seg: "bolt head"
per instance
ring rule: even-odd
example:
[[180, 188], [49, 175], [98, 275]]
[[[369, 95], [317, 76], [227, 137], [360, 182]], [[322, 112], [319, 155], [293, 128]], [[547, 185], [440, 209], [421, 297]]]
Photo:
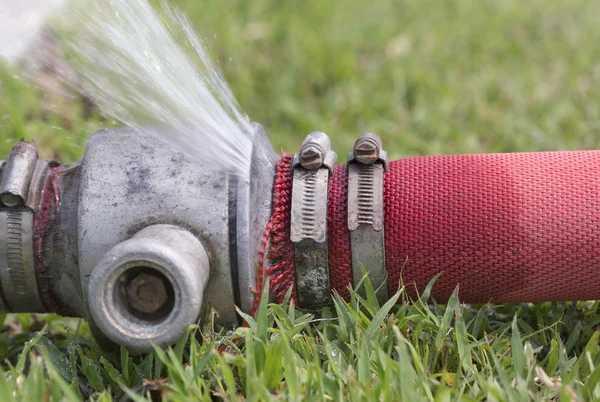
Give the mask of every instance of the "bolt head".
[[319, 147], [315, 145], [307, 145], [300, 150], [299, 157], [299, 162], [305, 169], [310, 170], [315, 170], [319, 168], [323, 165], [324, 159], [324, 155], [323, 150]]
[[132, 307], [140, 312], [149, 314], [157, 312], [168, 300], [167, 291], [163, 279], [158, 276], [142, 272], [136, 275], [129, 283], [127, 287], [127, 298], [131, 306]]
[[373, 164], [378, 160], [379, 156], [379, 150], [376, 142], [368, 138], [360, 138], [356, 143], [354, 147], [354, 156], [357, 162], [364, 164]]
[[9, 193], [5, 193], [7, 194], [3, 194], [0, 198], [0, 202], [6, 206], [9, 207], [13, 207], [18, 206], [22, 204], [22, 201], [20, 197]]

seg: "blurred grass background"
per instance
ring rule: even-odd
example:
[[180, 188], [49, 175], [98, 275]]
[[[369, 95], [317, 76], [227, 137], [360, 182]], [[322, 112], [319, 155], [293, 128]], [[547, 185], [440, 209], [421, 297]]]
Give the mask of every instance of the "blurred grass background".
[[[339, 155], [345, 155], [359, 134], [367, 130], [380, 134], [393, 159], [413, 155], [460, 153], [531, 151], [600, 148], [600, 9], [594, 1], [478, 1], [388, 0], [372, 3], [357, 1], [319, 1], [285, 2], [272, 0], [200, 2], [193, 0], [176, 0], [171, 2], [184, 11], [210, 48], [245, 113], [265, 126], [275, 147], [294, 152], [307, 132], [318, 129], [329, 134]], [[38, 89], [18, 77], [18, 71], [0, 67], [0, 156], [5, 155], [18, 137], [35, 138], [45, 154], [71, 161], [81, 156], [87, 138], [95, 129], [109, 124], [98, 120], [97, 115], [84, 119], [79, 100], [63, 99], [45, 102]]]
[[[309, 131], [327, 131], [341, 160], [362, 131], [378, 132], [392, 158], [431, 154], [600, 149], [600, 8], [595, 1], [574, 0], [520, 1], [430, 0], [326, 1], [224, 0], [216, 1], [172, 0], [191, 20], [199, 35], [204, 38], [246, 114], [266, 127], [275, 148], [294, 152]], [[455, 398], [469, 394], [476, 400], [552, 399], [573, 400], [600, 395], [597, 303], [516, 305], [465, 311], [463, 339], [448, 331], [451, 319], [460, 320], [464, 313], [459, 306], [401, 306], [384, 324], [379, 337], [389, 343], [396, 325], [409, 338], [410, 358], [401, 339], [389, 348], [402, 351], [400, 362], [411, 359], [417, 373], [409, 374], [425, 390], [430, 387], [453, 392]], [[102, 355], [90, 342], [88, 328], [77, 321], [33, 315], [9, 315], [0, 338], [0, 355], [12, 364], [7, 389], [0, 375], [0, 395], [18, 396], [23, 400], [39, 400], [30, 395], [69, 395], [68, 379], [75, 397], [96, 395], [98, 399], [123, 396], [123, 392], [106, 391], [104, 387], [128, 386], [139, 392], [164, 389], [163, 376], [168, 375], [170, 397], [191, 395], [188, 368], [199, 378], [197, 392], [227, 398], [213, 389], [238, 390], [250, 398], [255, 385], [267, 400], [273, 388], [284, 397], [288, 385], [275, 383], [259, 388], [268, 371], [264, 365], [252, 373], [248, 349], [233, 349], [232, 355], [213, 357], [208, 367], [204, 358], [218, 342], [227, 343], [240, 335], [233, 333], [204, 344], [204, 352], [184, 349], [187, 361], [200, 360], [185, 368], [159, 354], [135, 361], [122, 350], [120, 357]], [[4, 158], [19, 138], [35, 139], [43, 156], [73, 162], [82, 155], [88, 137], [99, 128], [115, 125], [77, 96], [63, 96], [49, 72], [36, 84], [24, 79], [18, 66], [0, 65], [0, 159]], [[300, 396], [312, 387], [309, 374], [327, 370], [319, 380], [335, 382], [324, 394], [351, 397], [352, 392], [336, 394], [336, 385], [361, 388], [356, 399], [370, 395], [370, 385], [338, 371], [331, 356], [323, 358], [321, 347], [337, 341], [344, 329], [324, 320], [315, 330], [307, 329], [310, 319], [271, 306], [269, 334], [284, 333], [293, 341], [280, 347], [297, 354]], [[376, 309], [364, 302], [367, 312], [360, 316], [347, 305], [336, 310], [354, 322], [358, 338], [340, 344], [345, 359], [364, 359], [369, 342], [357, 343], [371, 325], [365, 314], [375, 321]], [[35, 346], [39, 356], [49, 359], [61, 375], [49, 369], [51, 391], [39, 385], [43, 375], [30, 349]], [[233, 367], [242, 380], [227, 389], [220, 382], [227, 367]], [[271, 344], [261, 328], [247, 337], [248, 345]], [[272, 316], [308, 331], [275, 329]], [[384, 390], [394, 388], [388, 377], [376, 385]], [[400, 378], [414, 368], [393, 366]], [[49, 321], [46, 337], [33, 337]], [[538, 363], [552, 378], [538, 376]], [[370, 365], [383, 370], [386, 364], [373, 360]], [[243, 381], [244, 372], [257, 383]], [[22, 380], [30, 365], [32, 374]], [[183, 356], [183, 344], [175, 352]], [[527, 364], [523, 363], [523, 341]], [[509, 391], [516, 384], [521, 391]]]

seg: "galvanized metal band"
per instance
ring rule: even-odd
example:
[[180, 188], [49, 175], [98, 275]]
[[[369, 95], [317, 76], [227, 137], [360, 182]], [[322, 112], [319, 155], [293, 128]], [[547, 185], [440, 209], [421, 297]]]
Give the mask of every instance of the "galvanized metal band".
[[22, 206], [26, 204], [28, 197], [31, 180], [35, 170], [38, 159], [37, 148], [33, 142], [21, 141], [18, 145], [13, 148], [8, 159], [3, 166], [0, 181], [0, 202], [8, 207]]
[[[385, 264], [384, 230], [383, 225], [383, 181], [384, 167], [383, 163], [363, 164], [354, 162], [348, 164], [348, 227], [350, 231], [353, 285], [357, 287], [363, 276], [363, 270], [367, 273], [379, 299], [384, 300], [388, 299], [387, 288], [387, 272]], [[359, 292], [364, 293], [364, 288], [359, 288]]]
[[329, 169], [324, 167], [316, 170], [307, 170], [299, 166], [294, 168], [293, 175], [290, 238], [295, 247], [295, 267], [296, 283], [299, 303], [302, 308], [317, 308], [329, 304], [331, 297], [329, 278], [327, 235], [327, 216]]
[[27, 208], [1, 208], [0, 213], [0, 279], [8, 310], [15, 312], [46, 312], [38, 290], [35, 272], [33, 249], [33, 221], [34, 215], [33, 211]]

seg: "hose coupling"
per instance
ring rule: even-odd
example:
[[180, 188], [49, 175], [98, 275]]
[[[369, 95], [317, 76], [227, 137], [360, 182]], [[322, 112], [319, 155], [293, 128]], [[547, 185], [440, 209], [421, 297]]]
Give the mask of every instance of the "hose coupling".
[[329, 178], [333, 173], [333, 169], [337, 161], [337, 154], [331, 150], [331, 146], [328, 136], [321, 132], [313, 132], [306, 137], [299, 151], [293, 158], [293, 174], [290, 239], [294, 245], [294, 257], [296, 281], [299, 303], [302, 308], [315, 308], [326, 305], [330, 302], [329, 268], [328, 259], [327, 228], [328, 194]]
[[168, 146], [157, 129], [119, 128], [98, 131], [89, 139], [82, 159], [72, 164], [59, 166], [57, 162], [39, 160], [35, 143], [21, 141], [0, 166], [0, 312], [51, 312], [87, 319], [93, 335], [101, 346], [112, 348], [116, 342], [137, 353], [152, 351], [151, 343], [166, 346], [176, 341], [190, 325], [209, 315], [217, 326], [234, 327], [242, 323], [235, 307], [250, 313], [255, 298], [256, 270], [262, 236], [270, 218], [277, 155], [260, 125], [254, 123], [248, 135], [252, 145], [249, 170], [246, 175], [238, 175], [194, 156], [178, 146]]
[[[387, 153], [383, 151], [381, 138], [372, 133], [365, 133], [359, 137], [348, 157], [348, 228], [350, 232], [350, 243], [351, 249], [353, 285], [357, 287], [363, 276], [363, 270], [367, 273], [380, 301], [387, 300], [387, 272], [385, 264], [383, 201], [383, 176], [387, 166]], [[360, 287], [359, 292], [364, 291]]]

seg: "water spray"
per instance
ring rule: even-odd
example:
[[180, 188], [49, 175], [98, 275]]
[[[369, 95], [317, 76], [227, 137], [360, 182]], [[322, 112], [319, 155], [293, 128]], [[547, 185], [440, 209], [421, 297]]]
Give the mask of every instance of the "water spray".
[[38, 159], [35, 143], [23, 141], [16, 145], [6, 161], [0, 163], [0, 307], [3, 312], [51, 312], [88, 319], [97, 337], [105, 337], [136, 352], [150, 351], [150, 341], [164, 346], [172, 343], [209, 308], [216, 310], [218, 323], [232, 328], [240, 323], [235, 307], [252, 314], [264, 280], [270, 280], [271, 299], [281, 301], [291, 286], [293, 298], [301, 308], [317, 309], [330, 303], [332, 290], [347, 298], [349, 286], [357, 287], [366, 271], [383, 302], [405, 284], [407, 294], [415, 296], [439, 273], [431, 295], [443, 303], [458, 285], [463, 303], [584, 300], [600, 298], [600, 222], [599, 179], [600, 151], [588, 151], [416, 157], [389, 162], [378, 136], [368, 133], [359, 137], [345, 164], [339, 164], [325, 133], [310, 133], [295, 156], [274, 153], [261, 126], [255, 124], [251, 133], [252, 149], [247, 180], [191, 157], [164, 142], [155, 132], [141, 129], [104, 129], [91, 137], [82, 160], [70, 166]]

